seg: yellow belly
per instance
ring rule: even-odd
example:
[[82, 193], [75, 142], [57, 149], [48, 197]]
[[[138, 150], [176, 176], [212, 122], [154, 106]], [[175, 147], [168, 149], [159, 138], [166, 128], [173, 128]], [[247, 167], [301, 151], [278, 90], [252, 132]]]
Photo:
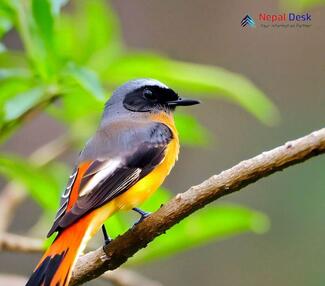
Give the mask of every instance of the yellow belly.
[[166, 150], [165, 157], [163, 161], [151, 172], [143, 178], [127, 191], [115, 199], [115, 203], [117, 208], [122, 210], [126, 210], [134, 208], [142, 203], [158, 189], [165, 179], [170, 172], [175, 163], [177, 159], [179, 146], [177, 140], [173, 139], [169, 144]]
[[162, 184], [174, 165], [178, 157], [179, 149], [179, 144], [178, 135], [173, 120], [171, 121], [170, 117], [152, 118], [167, 125], [172, 129], [174, 137], [168, 145], [165, 152], [165, 157], [161, 163], [152, 171], [128, 190], [111, 201], [93, 212], [93, 222], [91, 225], [91, 236], [93, 236], [98, 230], [107, 218], [119, 210], [129, 210], [141, 204], [153, 194]]
[[156, 191], [163, 182], [173, 167], [178, 156], [179, 148], [178, 140], [173, 139], [169, 144], [166, 150], [165, 159], [151, 172], [146, 176], [140, 180], [133, 186], [128, 190], [111, 201], [105, 205], [96, 210], [91, 214], [93, 218], [91, 225], [90, 236], [91, 237], [97, 232], [106, 219], [112, 215], [116, 212], [120, 210], [129, 210], [139, 205], [147, 199], [151, 195]]

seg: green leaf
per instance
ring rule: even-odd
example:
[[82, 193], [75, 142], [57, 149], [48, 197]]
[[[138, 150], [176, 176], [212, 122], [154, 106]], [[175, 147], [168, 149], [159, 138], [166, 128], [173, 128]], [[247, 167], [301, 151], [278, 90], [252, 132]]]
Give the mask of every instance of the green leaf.
[[75, 80], [71, 81], [71, 78], [65, 76], [64, 89], [62, 90], [63, 94], [60, 100], [59, 104], [49, 106], [46, 111], [56, 119], [68, 126], [69, 130], [69, 134], [75, 143], [82, 148], [87, 140], [93, 135], [98, 125], [103, 108], [103, 101], [94, 96], [91, 95], [80, 86], [76, 84]]
[[[0, 90], [1, 93], [4, 90], [8, 89], [9, 93], [4, 93], [2, 98], [0, 100], [1, 104], [3, 101], [3, 105], [0, 105], [0, 141], [5, 141], [23, 122], [25, 118], [26, 118], [42, 106], [43, 101], [42, 100], [44, 94], [41, 87], [32, 89], [25, 90], [20, 93], [10, 96], [13, 90], [22, 88], [24, 86], [16, 83], [20, 82], [18, 81], [13, 84], [6, 84], [5, 87]], [[9, 82], [17, 81], [15, 80], [10, 80]]]
[[0, 5], [0, 39], [11, 29], [13, 25], [12, 20], [13, 22], [12, 15], [7, 9], [3, 9]]
[[115, 14], [105, 0], [94, 0], [90, 1], [86, 0], [78, 0], [75, 4], [74, 13], [65, 14], [58, 20], [56, 44], [62, 57], [72, 60], [81, 65], [87, 65], [88, 61], [91, 61], [91, 68], [97, 68], [100, 66], [107, 65], [110, 58], [114, 57], [117, 50], [119, 50], [121, 44], [120, 35], [120, 30], [118, 20]]
[[0, 65], [2, 69], [8, 68], [9, 69], [23, 69], [23, 68], [30, 73], [29, 68], [29, 64], [25, 56], [22, 52], [18, 51], [12, 51], [4, 50], [4, 51], [0, 53]]
[[29, 84], [30, 83], [25, 80], [16, 79], [16, 78], [8, 76], [5, 80], [6, 75], [3, 75], [3, 78], [1, 82], [0, 88], [0, 92], [1, 96], [0, 97], [0, 110], [3, 110], [4, 105], [7, 100], [13, 97], [18, 93], [20, 93], [24, 92], [30, 88]]
[[0, 3], [0, 10], [3, 10], [9, 12], [13, 12], [16, 8], [17, 10], [17, 7], [18, 3], [16, 3], [20, 0], [2, 0]]
[[221, 204], [217, 205], [211, 205], [193, 214], [176, 225], [171, 229], [167, 231], [166, 235], [162, 235], [157, 238], [130, 260], [131, 264], [141, 263], [172, 255], [176, 253], [214, 241], [223, 239], [249, 231], [259, 234], [265, 232], [269, 227], [269, 219], [263, 214], [244, 207], [232, 204]]
[[87, 25], [85, 38], [84, 38], [86, 46], [85, 47], [88, 51], [88, 55], [91, 56], [95, 52], [102, 50], [106, 50], [110, 46], [115, 44], [120, 41], [120, 30], [118, 21], [116, 16], [111, 8], [107, 5], [107, 1], [99, 0], [95, 0], [91, 1], [83, 1], [83, 8]]
[[170, 86], [181, 92], [192, 93], [199, 95], [204, 94], [214, 99], [216, 95], [240, 105], [264, 123], [270, 125], [276, 123], [279, 116], [278, 111], [274, 105], [259, 88], [256, 87], [251, 81], [240, 75], [218, 67], [208, 66], [175, 61], [152, 54], [144, 54], [135, 53], [122, 56], [116, 59], [116, 61], [107, 67], [106, 73], [101, 76], [110, 83], [118, 85], [130, 79], [144, 77], [157, 79], [167, 83]]
[[95, 72], [92, 71], [84, 67], [80, 67], [75, 65], [71, 63], [72, 64], [69, 64], [66, 70], [65, 75], [70, 77], [75, 80], [76, 83], [83, 89], [98, 100], [104, 101], [103, 100], [105, 99], [105, 95], [104, 90]]
[[[10, 68], [4, 69], [6, 68], [0, 68], [0, 80], [10, 79], [15, 78], [30, 78], [30, 74], [28, 70], [27, 69], [19, 68]], [[1, 91], [1, 86], [0, 89]]]
[[47, 82], [52, 82], [56, 79], [58, 66], [60, 66], [60, 62], [57, 57], [56, 50], [53, 39], [54, 19], [52, 12], [52, 8], [50, 0], [31, 0], [31, 4], [24, 3], [24, 1], [15, 1], [16, 22], [15, 20], [17, 30], [23, 43], [28, 59], [35, 73], [43, 80]]
[[[103, 108], [103, 102], [92, 96], [82, 88], [74, 83], [65, 83], [64, 90], [63, 89], [64, 95], [61, 97], [60, 104], [56, 105], [53, 105], [48, 108], [49, 113], [57, 119], [67, 124], [71, 125], [80, 124], [76, 121], [81, 121], [86, 124], [85, 120], [89, 120], [93, 124], [97, 125], [101, 115]], [[75, 127], [81, 127], [80, 125]]]
[[[30, 89], [30, 82], [28, 79], [24, 78], [18, 78], [3, 74], [3, 79], [1, 80], [0, 89], [0, 95], [1, 93], [0, 100], [0, 135], [1, 139], [3, 139], [5, 134], [4, 134], [3, 130], [1, 130], [5, 121], [5, 113], [4, 109], [5, 107], [5, 103], [9, 100], [15, 97], [18, 93], [23, 93]], [[0, 57], [0, 63], [1, 61], [1, 55]]]
[[34, 19], [36, 23], [37, 28], [40, 34], [44, 41], [45, 45], [49, 48], [53, 45], [53, 29], [54, 21], [52, 13], [52, 9], [50, 0], [32, 0], [32, 11]]
[[18, 94], [14, 97], [5, 102], [4, 107], [4, 118], [6, 121], [10, 121], [18, 118], [19, 117], [34, 106], [41, 100], [45, 93], [45, 91], [43, 87], [38, 87], [33, 89], [32, 89], [22, 93]]
[[58, 205], [59, 195], [60, 190], [55, 180], [47, 173], [43, 170], [18, 157], [18, 156], [6, 154], [0, 154], [0, 173], [9, 179], [17, 181], [25, 186], [27, 191], [31, 196], [44, 210], [54, 212], [56, 211]]
[[88, 138], [93, 135], [98, 125], [103, 109], [103, 101], [92, 95], [81, 86], [70, 76], [65, 76], [64, 79], [62, 93], [63, 95], [58, 103], [59, 104], [52, 105], [47, 108], [47, 112], [56, 119], [68, 126], [69, 130], [69, 134], [75, 143], [76, 142], [82, 148]]
[[179, 112], [177, 111], [175, 114], [175, 121], [180, 138], [180, 143], [191, 146], [206, 146], [212, 142], [213, 142], [213, 137], [209, 130], [200, 124], [196, 118], [188, 114]]

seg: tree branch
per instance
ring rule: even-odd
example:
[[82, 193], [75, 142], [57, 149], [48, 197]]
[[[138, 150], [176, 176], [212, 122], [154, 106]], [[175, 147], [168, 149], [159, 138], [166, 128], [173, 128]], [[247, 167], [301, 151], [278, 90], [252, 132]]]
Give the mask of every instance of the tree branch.
[[44, 240], [42, 239], [31, 238], [14, 234], [8, 233], [3, 233], [0, 238], [0, 250], [3, 251], [19, 252], [30, 253], [38, 253], [44, 251]]
[[70, 285], [79, 285], [85, 282], [93, 279], [101, 275], [108, 270], [112, 270], [117, 268], [124, 263], [138, 251], [143, 248], [156, 237], [166, 232], [167, 230], [192, 213], [213, 201], [225, 195], [235, 192], [260, 179], [290, 166], [304, 161], [325, 152], [325, 128], [298, 139], [287, 143], [279, 147], [242, 162], [229, 169], [211, 177], [199, 185], [191, 187], [188, 191], [179, 194], [153, 214], [131, 229], [111, 242], [109, 245], [91, 252], [79, 258], [72, 275]]

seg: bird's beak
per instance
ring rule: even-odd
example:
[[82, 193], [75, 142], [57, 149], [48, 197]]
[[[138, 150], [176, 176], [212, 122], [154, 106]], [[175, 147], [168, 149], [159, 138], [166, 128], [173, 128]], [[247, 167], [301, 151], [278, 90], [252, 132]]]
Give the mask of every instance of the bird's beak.
[[188, 99], [179, 97], [177, 100], [173, 101], [168, 101], [167, 104], [172, 107], [181, 106], [186, 106], [195, 105], [200, 103], [200, 101], [192, 99]]

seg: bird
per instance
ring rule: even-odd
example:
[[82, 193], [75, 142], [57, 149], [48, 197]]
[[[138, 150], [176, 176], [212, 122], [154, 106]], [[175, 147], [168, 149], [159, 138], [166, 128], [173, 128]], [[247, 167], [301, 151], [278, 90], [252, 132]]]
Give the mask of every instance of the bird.
[[201, 103], [197, 100], [182, 98], [175, 91], [159, 81], [154, 79], [136, 79], [127, 82], [116, 89], [105, 105], [102, 117], [96, 132], [87, 142], [79, 155], [67, 184], [66, 188], [61, 197], [60, 206], [47, 236], [57, 233], [56, 237], [41, 259], [32, 273], [26, 286], [65, 286], [69, 284], [72, 271], [78, 257], [85, 247], [89, 239], [102, 228], [106, 245], [111, 240], [104, 225], [105, 221], [116, 212], [132, 210], [138, 212], [141, 216], [139, 221], [150, 215], [137, 207], [154, 193], [164, 181], [178, 159], [180, 144], [177, 130], [174, 121], [173, 113], [178, 106], [189, 106]]

